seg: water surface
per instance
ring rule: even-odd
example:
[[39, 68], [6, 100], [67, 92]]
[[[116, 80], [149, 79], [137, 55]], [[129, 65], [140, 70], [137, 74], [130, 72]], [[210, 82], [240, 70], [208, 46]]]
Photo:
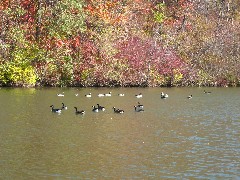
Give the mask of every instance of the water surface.
[[[0, 96], [0, 179], [138, 179], [240, 179], [240, 110], [240, 88], [205, 88], [212, 94], [203, 94], [204, 88], [78, 88], [51, 88], [33, 89], [1, 88]], [[60, 108], [62, 101], [68, 106], [68, 110], [63, 110], [60, 115], [51, 112], [50, 104]], [[98, 104], [105, 106], [106, 111], [97, 113], [92, 112], [92, 106]], [[134, 111], [134, 106], [139, 102], [144, 105], [144, 112], [140, 113]], [[86, 115], [75, 115], [73, 106], [86, 110]], [[124, 114], [113, 113], [112, 106], [125, 110]], [[112, 97], [98, 97], [97, 94], [112, 92]], [[162, 91], [170, 95], [168, 99], [161, 99], [160, 95]], [[92, 92], [92, 98], [87, 98], [83, 95]], [[143, 98], [136, 98], [135, 94], [143, 93]], [[64, 92], [65, 97], [58, 97], [57, 94]], [[125, 97], [119, 97], [118, 93], [124, 93]], [[190, 94], [194, 95], [192, 99], [186, 99]], [[76, 92], [80, 95], [75, 96]]]

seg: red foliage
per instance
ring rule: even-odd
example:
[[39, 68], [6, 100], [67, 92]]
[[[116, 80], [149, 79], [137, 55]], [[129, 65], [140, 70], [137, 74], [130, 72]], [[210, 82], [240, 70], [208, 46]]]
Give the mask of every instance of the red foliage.
[[36, 14], [36, 5], [34, 0], [22, 0], [20, 1], [20, 5], [25, 11], [26, 9], [26, 13], [22, 16], [22, 20], [25, 22], [32, 23], [34, 23], [35, 18]]
[[99, 53], [98, 49], [94, 43], [92, 42], [94, 41], [89, 40], [85, 40], [83, 41], [82, 42], [81, 48], [81, 52], [83, 59], [83, 63], [86, 63], [87, 66], [91, 66], [90, 67], [95, 65], [96, 61], [96, 59]]
[[75, 49], [74, 50], [78, 48], [79, 48], [81, 41], [81, 37], [79, 36], [77, 36], [73, 38], [70, 43], [71, 44], [71, 48]]
[[119, 52], [116, 56], [116, 58], [123, 59], [127, 60], [130, 66], [138, 71], [145, 71], [148, 69], [148, 65], [150, 65], [152, 69], [153, 69], [157, 70], [160, 74], [164, 75], [169, 76], [173, 75], [173, 70], [176, 69], [183, 71], [184, 69], [185, 63], [171, 50], [163, 48], [161, 45], [157, 44], [152, 40], [143, 40], [138, 37], [132, 37], [119, 44], [118, 45]]

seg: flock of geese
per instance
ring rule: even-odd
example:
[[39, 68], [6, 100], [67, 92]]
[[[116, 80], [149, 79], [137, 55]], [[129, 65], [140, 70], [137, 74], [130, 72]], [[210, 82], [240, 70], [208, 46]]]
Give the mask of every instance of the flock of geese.
[[[63, 109], [64, 110], [67, 110], [67, 106], [63, 103], [61, 108], [54, 108], [54, 105], [51, 105], [51, 111], [55, 113], [61, 113]], [[94, 112], [105, 111], [105, 107], [104, 107], [99, 104], [96, 105], [98, 106], [92, 106], [93, 109], [91, 110]], [[137, 112], [143, 112], [144, 110], [143, 106], [139, 101], [138, 104], [134, 106], [134, 110]], [[113, 112], [116, 113], [123, 114], [124, 112], [124, 110], [113, 107]], [[83, 110], [78, 110], [78, 108], [76, 107], [74, 107], [75, 111], [75, 114], [81, 114], [81, 115], [85, 114], [85, 111]], [[112, 96], [112, 93], [110, 91], [109, 93], [103, 94], [99, 94], [96, 96], [100, 97], [109, 96], [107, 97]], [[165, 99], [169, 97], [167, 93], [161, 92], [161, 99]], [[134, 96], [137, 98], [141, 98], [143, 97], [142, 93], [140, 93]], [[85, 97], [90, 98], [92, 97], [92, 94], [90, 93], [88, 94], [86, 94]], [[64, 97], [64, 92], [60, 94], [57, 94], [57, 96], [62, 97]], [[192, 99], [193, 97], [194, 96], [190, 95], [186, 98], [188, 99]], [[212, 93], [208, 91], [208, 92], [204, 90], [205, 95], [206, 94], [209, 94]], [[123, 94], [118, 94], [118, 96], [126, 96]], [[75, 96], [78, 96], [78, 94], [75, 94]]]

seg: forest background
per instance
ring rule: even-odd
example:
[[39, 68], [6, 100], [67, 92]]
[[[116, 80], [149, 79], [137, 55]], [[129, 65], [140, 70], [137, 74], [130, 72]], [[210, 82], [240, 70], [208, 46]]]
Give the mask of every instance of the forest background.
[[22, 87], [45, 86], [81, 86], [85, 87], [92, 86], [148, 86], [152, 87], [161, 86], [240, 86], [240, 0], [0, 0], [0, 86], [18, 86]]

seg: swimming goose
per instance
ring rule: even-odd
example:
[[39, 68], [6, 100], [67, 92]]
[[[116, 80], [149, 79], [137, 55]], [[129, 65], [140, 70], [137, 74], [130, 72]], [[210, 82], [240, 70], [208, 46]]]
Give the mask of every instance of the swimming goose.
[[136, 98], [142, 98], [143, 97], [142, 93], [137, 94], [139, 95], [135, 95]]
[[143, 108], [143, 105], [139, 104], [141, 103], [139, 101], [137, 107], [140, 108], [144, 109]]
[[118, 96], [121, 96], [122, 97], [126, 95], [122, 94], [118, 94]]
[[93, 107], [92, 111], [95, 112], [99, 112], [99, 109], [94, 106], [91, 107]]
[[53, 109], [50, 110], [55, 113], [61, 113], [61, 109], [55, 109], [53, 105], [49, 106]]
[[91, 97], [91, 93], [90, 93], [86, 95], [84, 96], [86, 97]]
[[105, 111], [105, 107], [101, 106], [98, 104], [97, 103], [98, 108], [97, 106], [98, 110]]
[[62, 103], [62, 109], [68, 110], [67, 109], [67, 105], [66, 107], [64, 103]]
[[134, 106], [136, 112], [143, 112], [144, 110], [144, 109], [137, 106]]
[[74, 112], [77, 114], [85, 114], [85, 111], [83, 110], [78, 111], [77, 108], [78, 107], [74, 107], [76, 111]]
[[186, 98], [191, 99], [192, 99], [192, 95], [191, 95]]
[[165, 99], [170, 96], [167, 95], [169, 94], [163, 94], [165, 93], [161, 92], [161, 99]]
[[210, 94], [212, 92], [208, 92], [204, 90], [205, 95], [206, 94]]
[[124, 110], [116, 109], [114, 106], [113, 108], [115, 113], [123, 114], [124, 112]]
[[110, 92], [106, 94], [103, 95], [107, 96], [111, 96], [111, 92]]

